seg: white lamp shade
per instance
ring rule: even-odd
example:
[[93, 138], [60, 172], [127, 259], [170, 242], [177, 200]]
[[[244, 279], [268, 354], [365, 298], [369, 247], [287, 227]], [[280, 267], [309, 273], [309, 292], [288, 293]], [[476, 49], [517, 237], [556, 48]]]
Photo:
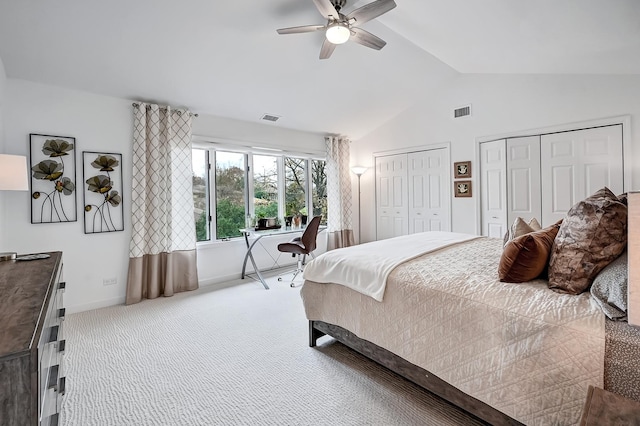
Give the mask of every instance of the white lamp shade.
[[351, 167], [351, 171], [355, 174], [359, 176], [363, 174], [367, 171], [368, 168], [367, 167], [359, 166], [353, 166], [355, 167]]
[[24, 156], [0, 154], [0, 190], [6, 190], [25, 191], [29, 190], [28, 174], [26, 157]]
[[334, 44], [342, 44], [349, 40], [350, 36], [350, 30], [345, 26], [341, 24], [335, 24], [328, 27], [325, 34], [328, 41]]

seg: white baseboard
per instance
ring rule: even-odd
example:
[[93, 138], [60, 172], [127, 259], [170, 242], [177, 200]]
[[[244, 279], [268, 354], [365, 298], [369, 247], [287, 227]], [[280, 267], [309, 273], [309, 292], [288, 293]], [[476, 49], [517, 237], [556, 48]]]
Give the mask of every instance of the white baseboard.
[[[240, 273], [235, 273], [222, 276], [218, 276], [198, 281], [199, 287], [210, 290], [221, 289], [246, 283], [254, 280], [253, 276], [242, 279]], [[123, 296], [89, 303], [70, 306], [66, 307], [68, 313], [71, 314], [123, 304], [125, 303], [125, 296]], [[295, 262], [290, 265], [285, 265], [281, 268], [262, 272], [263, 276], [268, 277], [287, 271], [287, 268], [295, 267]], [[253, 274], [253, 271], [248, 271], [249, 274]]]
[[66, 307], [66, 312], [70, 314], [82, 312], [97, 309], [118, 305], [125, 304], [125, 296], [120, 297], [102, 300], [84, 304], [69, 306]]

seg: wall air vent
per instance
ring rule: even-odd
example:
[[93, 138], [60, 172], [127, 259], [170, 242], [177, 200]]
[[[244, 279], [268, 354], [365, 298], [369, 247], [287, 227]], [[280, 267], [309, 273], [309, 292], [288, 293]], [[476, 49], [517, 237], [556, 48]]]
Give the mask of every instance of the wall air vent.
[[274, 122], [278, 121], [281, 117], [279, 116], [269, 114], [265, 114], [260, 118], [263, 120]]
[[459, 118], [472, 115], [471, 114], [471, 105], [467, 105], [459, 108], [454, 109], [454, 118]]

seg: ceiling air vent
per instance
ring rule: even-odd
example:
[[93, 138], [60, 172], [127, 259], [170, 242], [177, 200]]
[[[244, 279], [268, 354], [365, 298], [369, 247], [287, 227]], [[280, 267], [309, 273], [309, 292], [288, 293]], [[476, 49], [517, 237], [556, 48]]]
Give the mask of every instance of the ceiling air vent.
[[261, 119], [264, 120], [272, 122], [274, 122], [278, 121], [281, 117], [279, 116], [268, 114], [264, 114]]
[[466, 106], [454, 109], [454, 118], [459, 118], [472, 115], [471, 114], [471, 105]]

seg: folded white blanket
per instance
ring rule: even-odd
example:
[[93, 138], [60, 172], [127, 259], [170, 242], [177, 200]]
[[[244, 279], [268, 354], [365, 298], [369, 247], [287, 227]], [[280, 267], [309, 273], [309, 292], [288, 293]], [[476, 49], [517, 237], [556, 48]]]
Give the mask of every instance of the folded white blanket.
[[324, 253], [306, 265], [303, 275], [304, 279], [320, 283], [331, 283], [340, 284], [382, 302], [388, 276], [395, 267], [411, 259], [447, 246], [478, 238], [480, 236], [458, 233], [431, 231], [392, 238], [334, 250]]

